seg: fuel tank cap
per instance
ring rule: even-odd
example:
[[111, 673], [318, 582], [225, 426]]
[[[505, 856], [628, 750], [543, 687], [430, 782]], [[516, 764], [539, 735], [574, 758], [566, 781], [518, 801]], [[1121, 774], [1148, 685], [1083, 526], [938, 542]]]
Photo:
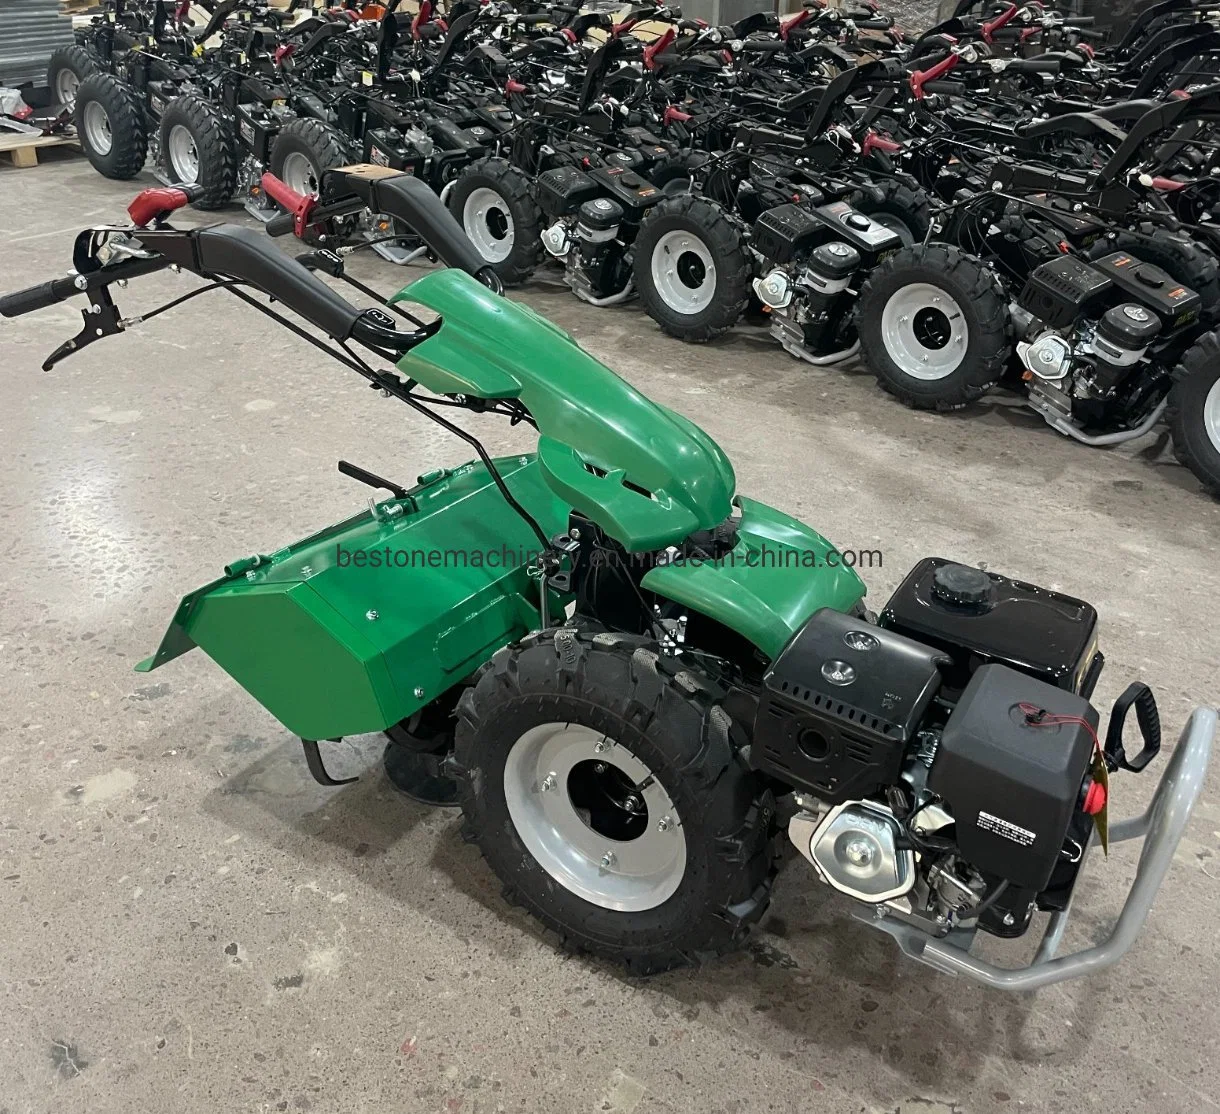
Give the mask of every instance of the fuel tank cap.
[[953, 606], [975, 610], [985, 610], [992, 602], [993, 585], [990, 576], [982, 569], [954, 563], [939, 566], [933, 574], [932, 594], [938, 599]]

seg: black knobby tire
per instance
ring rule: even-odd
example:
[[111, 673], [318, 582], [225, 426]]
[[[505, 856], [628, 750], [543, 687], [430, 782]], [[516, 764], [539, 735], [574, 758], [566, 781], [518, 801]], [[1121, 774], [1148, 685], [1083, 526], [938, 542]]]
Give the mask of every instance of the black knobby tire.
[[[518, 285], [530, 277], [542, 259], [543, 214], [531, 192], [528, 177], [505, 159], [490, 157], [477, 160], [466, 167], [454, 183], [447, 200], [449, 209], [504, 285]], [[488, 214], [481, 215], [472, 199], [479, 190], [489, 190], [501, 199]], [[510, 234], [512, 239], [506, 251], [487, 251], [483, 245], [500, 245]]]
[[[290, 155], [302, 155], [309, 161], [312, 183], [308, 192], [318, 194], [324, 171], [349, 164], [352, 160], [350, 146], [343, 134], [333, 127], [315, 119], [298, 117], [288, 120], [276, 135], [271, 152], [270, 169], [275, 176], [284, 181], [284, 167]], [[296, 182], [290, 180], [289, 185], [298, 186]]]
[[88, 77], [99, 71], [98, 61], [84, 47], [76, 44], [55, 50], [48, 63], [47, 85], [58, 102], [70, 110], [74, 109], [75, 93], [70, 100], [61, 99], [59, 86], [63, 74], [72, 74], [75, 78], [77, 87]]
[[1214, 323], [1220, 316], [1220, 263], [1210, 250], [1184, 236], [1158, 230], [1145, 234], [1127, 231], [1100, 239], [1091, 246], [1089, 253], [1090, 259], [1097, 259], [1117, 251], [1127, 252], [1142, 261], [1162, 269], [1174, 279], [1199, 294], [1202, 300], [1201, 319]]
[[885, 180], [871, 187], [858, 189], [847, 199], [854, 208], [896, 232], [902, 239], [903, 246], [912, 246], [923, 242], [932, 224], [931, 208], [927, 192], [897, 180]]
[[[105, 177], [117, 180], [129, 180], [139, 173], [147, 159], [148, 141], [147, 130], [143, 111], [131, 89], [113, 75], [98, 72], [89, 76], [79, 86], [74, 114], [77, 132], [82, 149], [95, 169]], [[101, 113], [109, 130], [109, 151], [92, 143], [93, 126]]]
[[[165, 110], [160, 123], [160, 148], [164, 171], [172, 184], [188, 184], [193, 181], [204, 189], [192, 203], [199, 210], [213, 210], [221, 208], [230, 201], [237, 187], [238, 165], [238, 149], [232, 123], [215, 105], [195, 95], [186, 95], [174, 99]], [[190, 179], [175, 162], [173, 136], [178, 127], [190, 134], [198, 164], [197, 175]]]
[[[864, 359], [882, 387], [908, 406], [919, 409], [956, 410], [978, 399], [1000, 380], [1011, 354], [1010, 323], [1006, 298], [996, 276], [978, 260], [949, 245], [935, 244], [900, 249], [875, 267], [862, 288], [854, 313]], [[920, 378], [918, 362], [904, 360], [898, 333], [886, 338], [886, 308], [895, 297], [906, 297], [911, 289], [931, 287], [950, 297], [961, 313], [961, 321], [950, 323], [955, 338], [961, 329], [963, 354], [953, 369], [939, 378]], [[920, 323], [917, 315], [909, 326], [916, 330]], [[936, 349], [929, 349], [928, 356], [934, 360]], [[906, 322], [893, 328], [906, 330]], [[917, 349], [909, 344], [907, 353]]]
[[[749, 299], [750, 264], [743, 233], [717, 203], [690, 194], [667, 197], [652, 208], [643, 222], [634, 244], [634, 282], [645, 310], [666, 334], [690, 342], [701, 343], [714, 339], [733, 327], [745, 310]], [[684, 313], [682, 306], [659, 288], [654, 276], [654, 257], [660, 251], [672, 265], [661, 272], [694, 292], [707, 279], [709, 269], [700, 256], [705, 253], [714, 268], [714, 289], [706, 303]], [[667, 238], [674, 233], [687, 233], [701, 249], [701, 254], [680, 248], [666, 250]]]
[[1166, 415], [1177, 459], [1192, 472], [1212, 495], [1220, 497], [1220, 448], [1214, 439], [1220, 439], [1220, 398], [1213, 396], [1212, 418], [1218, 420], [1209, 437], [1206, 406], [1212, 390], [1220, 393], [1220, 329], [1203, 335], [1186, 351], [1174, 373], [1175, 383], [1169, 395]]
[[[466, 836], [477, 844], [504, 887], [505, 897], [523, 906], [560, 937], [562, 946], [624, 964], [633, 974], [646, 974], [714, 956], [734, 947], [767, 907], [775, 865], [771, 836], [775, 810], [772, 795], [744, 765], [734, 744], [735, 728], [719, 702], [724, 694], [707, 680], [657, 652], [655, 644], [639, 637], [561, 630], [535, 635], [498, 653], [459, 703], [455, 754], [459, 767]], [[645, 764], [670, 799], [679, 823], [669, 834], [686, 840], [685, 866], [671, 895], [651, 908], [622, 912], [583, 898], [547, 871], [528, 848], [513, 821], [506, 798], [505, 775], [509, 752], [528, 730], [546, 724], [581, 725], [607, 738]], [[663, 821], [649, 812], [648, 831]]]

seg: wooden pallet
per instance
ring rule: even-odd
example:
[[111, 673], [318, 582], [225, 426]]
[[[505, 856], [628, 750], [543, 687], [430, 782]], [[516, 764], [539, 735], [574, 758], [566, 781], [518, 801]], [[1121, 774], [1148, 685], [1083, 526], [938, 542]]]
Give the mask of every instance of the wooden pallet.
[[28, 168], [38, 165], [37, 148], [69, 145], [79, 150], [79, 145], [75, 136], [56, 135], [52, 136], [33, 136], [0, 131], [0, 154], [7, 154], [16, 168]]

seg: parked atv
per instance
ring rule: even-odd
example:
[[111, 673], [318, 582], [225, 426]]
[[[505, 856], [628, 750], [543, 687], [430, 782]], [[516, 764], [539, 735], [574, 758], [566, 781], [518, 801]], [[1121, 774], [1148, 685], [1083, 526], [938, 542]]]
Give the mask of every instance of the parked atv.
[[[409, 224], [447, 264], [379, 305], [358, 309], [313, 272], [344, 279], [342, 257], [317, 249], [294, 261], [253, 230], [222, 225], [179, 231], [168, 220], [189, 190], [146, 190], [130, 208], [133, 225], [85, 230], [70, 275], [0, 299], [0, 315], [13, 316], [85, 295], [84, 329], [49, 356], [45, 368], [128, 326], [111, 297], [112, 284], [179, 265], [277, 318], [260, 293], [312, 325], [344, 366], [472, 445], [477, 461], [428, 473], [410, 488], [342, 462], [343, 472], [388, 494], [354, 516], [283, 548], [234, 560], [217, 580], [185, 596], [147, 672], [199, 645], [303, 742], [314, 777], [333, 786], [317, 741], [386, 730], [388, 775], [418, 796], [460, 800], [467, 829], [507, 891], [569, 945], [647, 973], [731, 949], [765, 910], [778, 863], [775, 840], [785, 834], [816, 876], [851, 900], [856, 917], [891, 934], [909, 957], [996, 988], [1026, 990], [1100, 970], [1126, 953], [1150, 909], [1203, 785], [1218, 717], [1210, 707], [1194, 710], [1143, 816], [1116, 823], [1109, 815], [1114, 773], [1144, 770], [1161, 748], [1153, 692], [1137, 681], [1117, 700], [1104, 735], [1090, 698], [1102, 668], [1095, 609], [1080, 599], [935, 557], [918, 562], [876, 618], [863, 607], [864, 585], [818, 532], [737, 491], [731, 462], [702, 429], [642, 395], [531, 310], [498, 296], [499, 282], [432, 191], [409, 176], [363, 168], [333, 172], [325, 188], [341, 214], [357, 203]], [[1135, 880], [1113, 931], [1097, 944], [1057, 957], [1082, 863], [1095, 846], [1142, 839]], [[538, 428], [538, 453], [494, 459], [437, 406], [500, 414]], [[1052, 915], [1033, 962], [1008, 970], [970, 953], [977, 932], [1022, 936], [1039, 909]], [[325, 206], [268, 181], [292, 211], [267, 227], [302, 232], [331, 218]], [[462, 554], [441, 572], [412, 566], [413, 552]], [[1129, 754], [1123, 728], [1133, 707], [1143, 742]], [[422, 304], [436, 317], [422, 325], [403, 303]]]

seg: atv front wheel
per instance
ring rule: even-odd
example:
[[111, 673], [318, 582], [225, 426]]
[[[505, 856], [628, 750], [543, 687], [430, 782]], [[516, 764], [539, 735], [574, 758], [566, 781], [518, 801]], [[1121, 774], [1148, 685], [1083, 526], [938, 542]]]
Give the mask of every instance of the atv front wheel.
[[55, 50], [49, 59], [47, 83], [57, 103], [70, 111], [74, 109], [79, 86], [86, 78], [99, 71], [98, 62], [87, 50], [77, 44]]
[[666, 334], [691, 342], [706, 342], [724, 333], [736, 323], [749, 302], [749, 265], [742, 233], [717, 204], [688, 194], [666, 198], [652, 208], [642, 224], [634, 246], [634, 279], [643, 307]]
[[950, 245], [904, 247], [874, 268], [862, 288], [854, 315], [865, 360], [882, 386], [909, 407], [952, 411], [979, 398], [1002, 377], [1011, 350], [1007, 304], [993, 274], [978, 261]]
[[1169, 396], [1166, 414], [1177, 459], [1192, 472], [1212, 495], [1220, 496], [1220, 330], [1202, 335], [1184, 355], [1174, 374], [1175, 382]]
[[78, 136], [82, 149], [95, 169], [105, 177], [118, 180], [130, 180], [143, 168], [147, 155], [148, 139], [143, 111], [129, 87], [112, 75], [99, 72], [86, 77], [78, 87], [74, 114]]
[[499, 652], [460, 702], [455, 754], [460, 769], [466, 830], [503, 884], [506, 894], [559, 934], [564, 946], [624, 964], [635, 974], [648, 974], [733, 948], [767, 905], [774, 865], [770, 839], [775, 806], [771, 796], [741, 759], [720, 690], [641, 638], [563, 629], [535, 636]]
[[319, 192], [324, 171], [344, 165], [351, 160], [347, 142], [338, 130], [317, 120], [308, 118], [295, 118], [289, 120], [277, 134], [272, 150], [270, 168], [274, 175], [299, 194], [316, 196]]
[[931, 209], [927, 193], [923, 190], [896, 180], [887, 180], [857, 190], [849, 198], [850, 205], [884, 227], [898, 234], [904, 247], [909, 247], [923, 242], [931, 226]]
[[506, 160], [498, 158], [483, 158], [469, 165], [455, 181], [448, 199], [448, 206], [482, 257], [506, 285], [520, 284], [530, 277], [542, 258], [542, 212], [530, 192], [528, 178]]
[[160, 127], [160, 145], [166, 174], [172, 184], [197, 184], [203, 187], [203, 194], [194, 200], [193, 205], [200, 210], [217, 210], [229, 202], [237, 187], [238, 161], [237, 145], [230, 122], [217, 107], [198, 96], [186, 95], [173, 100], [163, 114]]

